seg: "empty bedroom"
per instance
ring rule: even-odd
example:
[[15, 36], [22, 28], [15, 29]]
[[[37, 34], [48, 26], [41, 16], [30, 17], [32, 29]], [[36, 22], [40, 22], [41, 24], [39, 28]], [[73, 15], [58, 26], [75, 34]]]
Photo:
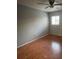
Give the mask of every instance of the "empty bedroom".
[[17, 59], [62, 59], [62, 0], [17, 0]]

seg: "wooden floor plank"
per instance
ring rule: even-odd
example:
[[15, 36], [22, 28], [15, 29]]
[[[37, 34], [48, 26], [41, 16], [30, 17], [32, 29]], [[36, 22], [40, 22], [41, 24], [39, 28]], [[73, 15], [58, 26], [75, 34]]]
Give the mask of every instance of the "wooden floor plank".
[[31, 43], [26, 45], [22, 47], [17, 49], [17, 59], [62, 59], [62, 37], [60, 36], [50, 35], [48, 35], [44, 37]]

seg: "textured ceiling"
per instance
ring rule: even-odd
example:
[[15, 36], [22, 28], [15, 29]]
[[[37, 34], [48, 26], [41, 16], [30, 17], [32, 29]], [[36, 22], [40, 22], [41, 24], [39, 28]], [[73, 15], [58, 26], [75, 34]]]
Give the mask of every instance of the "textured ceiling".
[[[44, 8], [48, 6], [46, 5], [37, 4], [40, 2], [48, 4], [48, 0], [17, 0], [18, 4], [24, 5], [29, 7], [37, 9], [43, 11], [47, 12], [51, 12], [55, 11], [62, 10], [62, 6], [54, 6], [54, 8], [48, 8], [46, 9]], [[62, 3], [62, 0], [55, 0], [55, 3]]]

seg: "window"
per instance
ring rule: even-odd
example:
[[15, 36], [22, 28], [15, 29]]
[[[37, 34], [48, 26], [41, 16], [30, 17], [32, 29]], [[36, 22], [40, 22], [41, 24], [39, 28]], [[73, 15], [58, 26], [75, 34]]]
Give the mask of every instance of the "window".
[[51, 19], [51, 24], [54, 25], [59, 25], [59, 16], [52, 16]]

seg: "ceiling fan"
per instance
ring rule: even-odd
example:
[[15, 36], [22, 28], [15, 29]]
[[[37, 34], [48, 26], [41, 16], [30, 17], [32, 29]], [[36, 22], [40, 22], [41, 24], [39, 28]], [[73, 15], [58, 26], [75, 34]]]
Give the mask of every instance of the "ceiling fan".
[[61, 7], [62, 3], [59, 3], [55, 4], [55, 0], [48, 0], [49, 4], [42, 3], [38, 3], [38, 4], [47, 5], [49, 6], [45, 7], [45, 9], [50, 8], [48, 7], [53, 8], [55, 6], [56, 6], [60, 5]]

